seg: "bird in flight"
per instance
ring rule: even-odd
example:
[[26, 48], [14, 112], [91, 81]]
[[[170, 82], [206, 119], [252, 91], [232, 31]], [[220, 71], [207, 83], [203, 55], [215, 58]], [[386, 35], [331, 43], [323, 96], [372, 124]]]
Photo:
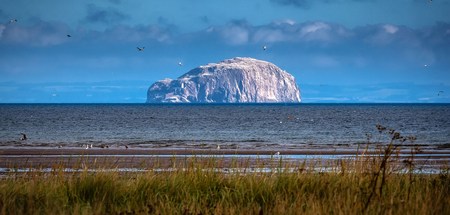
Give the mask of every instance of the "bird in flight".
[[145, 47], [136, 47], [138, 51], [144, 51]]

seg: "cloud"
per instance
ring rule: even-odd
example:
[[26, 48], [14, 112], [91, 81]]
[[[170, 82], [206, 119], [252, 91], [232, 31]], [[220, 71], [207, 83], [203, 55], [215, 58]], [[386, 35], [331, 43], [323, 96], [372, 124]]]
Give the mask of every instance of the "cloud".
[[70, 32], [70, 28], [66, 25], [62, 23], [52, 22], [46, 22], [38, 20], [30, 26], [25, 26], [13, 24], [9, 25], [0, 25], [0, 43], [9, 43], [28, 44], [36, 46], [43, 46], [56, 45], [61, 44], [67, 41], [66, 34]]
[[434, 46], [437, 45], [442, 47], [442, 44], [450, 45], [450, 23], [443, 22], [439, 22], [434, 25], [420, 30], [422, 38], [423, 37], [424, 38], [428, 45]]
[[354, 34], [359, 38], [370, 44], [377, 46], [384, 46], [389, 45], [404, 46], [402, 45], [413, 47], [422, 46], [420, 45], [424, 42], [424, 38], [422, 38], [422, 29], [412, 29], [404, 26], [400, 26], [391, 24], [380, 24], [376, 25], [369, 25], [361, 27], [357, 27], [353, 29]]
[[275, 20], [273, 23], [273, 24], [278, 25], [291, 25], [291, 26], [297, 23], [294, 20], [290, 19], [283, 19], [281, 20]]
[[263, 42], [267, 43], [280, 42], [308, 42], [331, 43], [342, 39], [350, 36], [351, 35], [350, 31], [343, 26], [331, 23], [319, 22], [314, 22], [296, 23], [290, 19], [288, 22], [275, 22], [269, 25], [257, 26], [254, 30], [252, 36], [254, 42]]
[[129, 16], [118, 11], [112, 8], [103, 9], [96, 6], [90, 3], [87, 7], [87, 15], [84, 20], [85, 22], [92, 23], [97, 23], [110, 24], [119, 23], [129, 18]]
[[429, 28], [417, 29], [391, 24], [368, 25], [352, 28], [347, 28], [342, 25], [328, 22], [320, 21], [298, 23], [293, 20], [285, 21], [276, 21], [263, 25], [253, 25], [244, 20], [240, 20], [221, 25], [212, 26], [205, 30], [189, 34], [172, 34], [175, 44], [181, 40], [184, 44], [211, 44], [223, 46], [238, 46], [244, 49], [254, 46], [269, 45], [272, 54], [276, 50], [282, 51], [276, 55], [290, 53], [302, 59], [308, 59], [308, 64], [313, 69], [326, 69], [350, 67], [359, 70], [374, 68], [374, 63], [378, 62], [376, 66], [385, 69], [392, 69], [419, 68], [426, 64], [433, 65], [441, 59], [450, 60], [448, 52], [450, 45], [450, 34], [446, 33], [450, 30], [450, 23], [441, 23]]
[[235, 20], [223, 26], [217, 26], [209, 28], [204, 32], [200, 33], [214, 34], [218, 35], [225, 43], [233, 45], [243, 45], [248, 43], [250, 38], [250, 33], [251, 27], [249, 23], [247, 21], [243, 20]]
[[394, 25], [387, 24], [382, 26], [386, 32], [390, 34], [394, 34], [399, 30], [398, 27], [397, 27]]
[[[98, 38], [101, 39], [112, 41], [140, 42], [147, 40], [167, 43], [172, 41], [173, 33], [173, 29], [170, 27], [164, 27], [157, 25], [135, 26], [119, 25], [114, 27], [106, 29], [104, 32], [99, 32]], [[93, 35], [89, 36], [93, 38]]]
[[213, 26], [200, 33], [200, 37], [204, 34], [214, 35], [218, 36], [220, 40], [228, 44], [235, 45], [241, 45], [265, 43], [290, 42], [314, 42], [327, 44], [335, 42], [347, 37], [351, 36], [351, 32], [343, 26], [331, 23], [319, 22], [313, 22], [297, 23], [292, 20], [288, 20], [276, 21], [269, 24], [257, 26], [252, 25], [243, 19], [239, 21], [233, 21], [221, 26]]
[[[17, 44], [23, 45], [38, 46], [42, 47], [60, 45], [66, 43], [88, 43], [93, 41], [98, 42], [139, 42], [146, 41], [146, 43], [154, 42], [161, 43], [167, 43], [172, 41], [176, 27], [171, 25], [167, 26], [155, 25], [142, 25], [138, 26], [120, 25], [113, 26], [100, 31], [90, 30], [83, 28], [74, 29], [65, 24], [56, 22], [47, 22], [40, 20], [36, 20], [31, 25], [9, 24], [0, 24], [0, 46], [8, 44], [12, 45]], [[69, 32], [73, 36], [70, 38], [66, 37]]]
[[312, 22], [314, 23], [309, 23], [303, 26], [299, 29], [299, 37], [307, 41], [322, 41], [327, 42], [334, 40], [334, 37], [335, 39], [337, 35], [336, 33], [329, 24], [322, 22]]

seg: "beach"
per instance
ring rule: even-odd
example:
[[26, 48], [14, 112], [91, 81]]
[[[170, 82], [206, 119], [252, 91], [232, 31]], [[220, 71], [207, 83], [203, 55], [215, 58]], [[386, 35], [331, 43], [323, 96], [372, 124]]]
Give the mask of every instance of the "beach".
[[[373, 156], [371, 157], [382, 156], [381, 152], [374, 149], [370, 150], [348, 148], [338, 149], [322, 148], [324, 149], [278, 150], [274, 149], [268, 150], [206, 149], [166, 149], [118, 148], [92, 148], [88, 149], [74, 148], [4, 148], [0, 150], [0, 168], [4, 171], [12, 171], [12, 169], [35, 168], [33, 169], [46, 168], [63, 168], [112, 169], [134, 171], [147, 170], [173, 167], [174, 166], [183, 167], [184, 163], [189, 160], [195, 160], [199, 162], [206, 161], [213, 159], [219, 162], [217, 168], [231, 168], [234, 162], [245, 162], [252, 167], [256, 167], [262, 164], [269, 168], [275, 166], [280, 160], [293, 166], [299, 166], [305, 163], [314, 163], [320, 161], [320, 166], [333, 165], [343, 160], [348, 161], [354, 160], [358, 156]], [[422, 169], [438, 169], [447, 165], [450, 161], [450, 150], [425, 150], [411, 154], [412, 150], [407, 148], [400, 150], [394, 159], [399, 163], [412, 158], [416, 164], [417, 168], [422, 167]]]
[[45, 214], [243, 214], [250, 214], [328, 214], [331, 210], [344, 214], [382, 214], [386, 213], [437, 214], [448, 214], [449, 208], [449, 181], [448, 166], [450, 154], [449, 150], [421, 151], [407, 154], [407, 150], [395, 151], [391, 145], [383, 147], [384, 151], [362, 150], [279, 150], [175, 149], [140, 149], [126, 148], [114, 149], [90, 148], [86, 149], [74, 148], [6, 148], [0, 149], [0, 202], [1, 214], [27, 214], [39, 211]]

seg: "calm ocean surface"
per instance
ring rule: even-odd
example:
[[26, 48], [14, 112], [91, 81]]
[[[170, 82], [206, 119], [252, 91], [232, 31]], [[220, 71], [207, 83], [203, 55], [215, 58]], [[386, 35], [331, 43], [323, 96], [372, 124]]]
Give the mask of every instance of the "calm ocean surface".
[[[271, 148], [301, 148], [324, 145], [342, 146], [365, 142], [367, 133], [372, 134], [372, 141], [386, 141], [387, 137], [379, 135], [375, 125], [380, 124], [397, 130], [403, 135], [415, 135], [418, 140], [414, 143], [436, 146], [450, 145], [450, 104], [444, 104], [309, 104], [287, 105], [166, 105], [132, 104], [0, 104], [0, 147], [55, 147], [61, 145], [67, 147], [80, 147], [84, 144], [119, 146], [128, 145], [135, 147], [156, 148], [160, 147], [177, 148], [214, 148], [219, 145], [224, 148], [246, 148], [250, 149]], [[27, 134], [28, 140], [19, 141], [22, 132]]]

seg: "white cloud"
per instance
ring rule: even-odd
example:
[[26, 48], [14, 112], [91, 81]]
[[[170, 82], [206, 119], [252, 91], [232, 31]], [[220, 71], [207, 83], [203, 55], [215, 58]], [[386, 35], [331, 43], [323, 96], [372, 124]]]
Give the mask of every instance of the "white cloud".
[[401, 36], [400, 31], [402, 30], [395, 26], [390, 24], [387, 24], [379, 26], [381, 25], [369, 26], [365, 28], [373, 32], [370, 33], [372, 34], [367, 35], [367, 40], [371, 43], [380, 45], [384, 45], [389, 44], [394, 41], [397, 37]]
[[298, 39], [305, 41], [331, 42], [336, 40], [341, 37], [346, 36], [348, 35], [347, 31], [342, 27], [338, 25], [333, 25], [328, 23], [320, 22], [315, 22], [311, 23], [307, 23], [302, 25], [299, 31]]
[[322, 22], [314, 22], [314, 23], [307, 25], [303, 27], [302, 26], [301, 33], [303, 35], [305, 35], [310, 33], [314, 33], [320, 30], [326, 30], [330, 29], [330, 27], [329, 25]]
[[387, 24], [382, 26], [385, 31], [386, 32], [390, 34], [394, 34], [399, 30], [398, 27], [395, 26], [390, 24]]
[[297, 23], [293, 20], [289, 19], [284, 19], [275, 21], [274, 20], [274, 24], [279, 25], [288, 24], [286, 25], [291, 25], [291, 26], [296, 24]]

